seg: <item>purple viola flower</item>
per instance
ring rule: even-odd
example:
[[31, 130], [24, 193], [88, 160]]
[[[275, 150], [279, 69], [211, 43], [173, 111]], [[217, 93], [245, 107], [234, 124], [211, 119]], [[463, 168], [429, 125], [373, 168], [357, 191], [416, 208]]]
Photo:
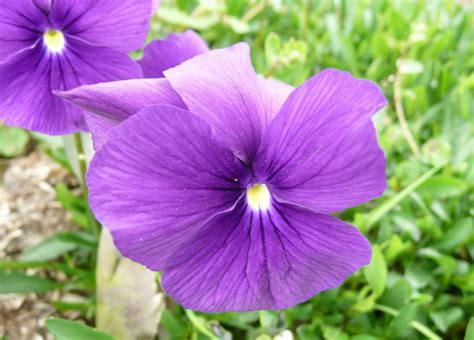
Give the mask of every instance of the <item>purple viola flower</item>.
[[119, 1], [99, 0], [0, 0], [0, 111], [0, 118], [7, 124], [50, 134], [64, 134], [86, 129], [82, 111], [76, 107], [61, 100], [52, 92], [68, 90], [83, 84], [141, 77], [142, 73], [138, 65], [126, 53], [142, 47], [147, 34], [151, 9], [151, 0], [123, 0]]
[[90, 110], [105, 123], [103, 144], [92, 161], [88, 175], [91, 206], [98, 219], [111, 231], [116, 245], [122, 254], [154, 270], [163, 271], [162, 281], [165, 291], [184, 307], [207, 312], [238, 311], [286, 308], [308, 299], [321, 291], [338, 286], [354, 271], [371, 261], [371, 245], [356, 228], [329, 214], [358, 205], [382, 194], [386, 187], [384, 155], [378, 144], [371, 116], [387, 103], [384, 95], [374, 83], [352, 77], [349, 73], [331, 69], [324, 70], [289, 93], [289, 87], [263, 80], [254, 73], [247, 44], [238, 44], [231, 47], [202, 54], [164, 72], [165, 78], [136, 80], [134, 88], [124, 82], [87, 86], [63, 94], [66, 98]]

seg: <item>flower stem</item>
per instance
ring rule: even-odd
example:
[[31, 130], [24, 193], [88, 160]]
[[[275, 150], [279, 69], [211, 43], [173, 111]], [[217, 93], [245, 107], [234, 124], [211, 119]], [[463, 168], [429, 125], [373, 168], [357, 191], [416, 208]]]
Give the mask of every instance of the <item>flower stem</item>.
[[[402, 131], [407, 141], [410, 148], [415, 156], [416, 160], [421, 158], [420, 150], [411, 132], [406, 119], [402, 101], [402, 76], [399, 64], [397, 66], [395, 77], [393, 95], [394, 99], [395, 109], [399, 122]], [[400, 58], [403, 58], [404, 54], [404, 49], [403, 48], [400, 54]]]
[[87, 163], [84, 151], [84, 149], [80, 133], [76, 133], [74, 136], [74, 144], [76, 149], [79, 168], [79, 176], [80, 176], [79, 180], [82, 191], [82, 194], [86, 204], [86, 213], [89, 224], [90, 229], [94, 234], [99, 235], [100, 227], [93, 214], [89, 207], [88, 200], [88, 190], [85, 177], [87, 169]]
[[[415, 320], [413, 320], [410, 324], [412, 328], [413, 328], [419, 332], [424, 335], [429, 339], [436, 340], [442, 340], [442, 338], [431, 330], [428, 327], [421, 323]], [[391, 315], [395, 317], [399, 315], [398, 311], [388, 306], [377, 304], [375, 304], [374, 307], [375, 309]]]

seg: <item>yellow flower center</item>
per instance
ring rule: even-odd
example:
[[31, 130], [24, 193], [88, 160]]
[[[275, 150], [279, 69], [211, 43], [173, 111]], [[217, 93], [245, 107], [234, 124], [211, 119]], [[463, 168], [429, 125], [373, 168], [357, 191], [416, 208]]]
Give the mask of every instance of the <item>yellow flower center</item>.
[[271, 201], [271, 196], [269, 190], [265, 184], [253, 184], [247, 191], [247, 201], [249, 205], [254, 211], [265, 210], [269, 208]]
[[53, 29], [49, 29], [51, 30], [46, 31], [43, 36], [44, 41], [48, 49], [53, 52], [61, 52], [63, 49], [65, 45], [65, 39], [63, 34], [61, 31]]

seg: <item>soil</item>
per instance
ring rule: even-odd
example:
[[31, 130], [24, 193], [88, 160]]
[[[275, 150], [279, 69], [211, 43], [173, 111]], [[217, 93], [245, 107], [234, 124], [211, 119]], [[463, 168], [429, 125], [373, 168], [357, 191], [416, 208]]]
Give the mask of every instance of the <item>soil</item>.
[[[60, 182], [65, 183], [71, 187], [78, 187], [76, 179], [64, 169], [40, 151], [35, 151], [25, 157], [9, 160], [2, 159], [2, 167], [0, 175], [0, 259], [14, 259], [25, 250], [58, 231], [71, 230], [75, 228], [66, 212], [55, 199], [55, 185]], [[44, 327], [45, 320], [55, 314], [55, 309], [48, 302], [59, 299], [59, 292], [54, 292], [44, 294], [39, 297], [35, 294], [21, 295], [12, 294], [0, 295], [0, 338], [4, 337], [15, 340], [32, 339], [52, 339], [46, 333]], [[27, 273], [43, 274], [39, 269], [30, 269]]]

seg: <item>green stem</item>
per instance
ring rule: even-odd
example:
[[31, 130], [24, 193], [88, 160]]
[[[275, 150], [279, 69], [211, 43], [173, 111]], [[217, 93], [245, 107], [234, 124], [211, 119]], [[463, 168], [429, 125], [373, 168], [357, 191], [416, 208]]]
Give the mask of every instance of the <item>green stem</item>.
[[403, 190], [387, 200], [380, 205], [375, 209], [370, 212], [367, 216], [365, 225], [363, 231], [368, 232], [380, 219], [382, 217], [399, 203], [422, 184], [431, 177], [445, 165], [443, 164], [434, 167], [428, 171], [416, 180]]
[[[413, 328], [430, 339], [435, 340], [442, 340], [442, 338], [431, 330], [428, 327], [421, 323], [415, 320], [413, 320], [410, 324], [412, 328]], [[377, 304], [375, 304], [374, 307], [375, 309], [391, 315], [395, 317], [399, 315], [398, 311], [388, 306]]]
[[79, 176], [80, 176], [79, 180], [82, 191], [83, 197], [86, 203], [86, 212], [89, 223], [89, 227], [94, 234], [99, 235], [100, 227], [93, 214], [89, 207], [88, 200], [88, 189], [86, 183], [86, 179], [87, 163], [86, 159], [83, 145], [80, 133], [76, 133], [74, 136], [74, 144], [76, 149], [79, 168]]

